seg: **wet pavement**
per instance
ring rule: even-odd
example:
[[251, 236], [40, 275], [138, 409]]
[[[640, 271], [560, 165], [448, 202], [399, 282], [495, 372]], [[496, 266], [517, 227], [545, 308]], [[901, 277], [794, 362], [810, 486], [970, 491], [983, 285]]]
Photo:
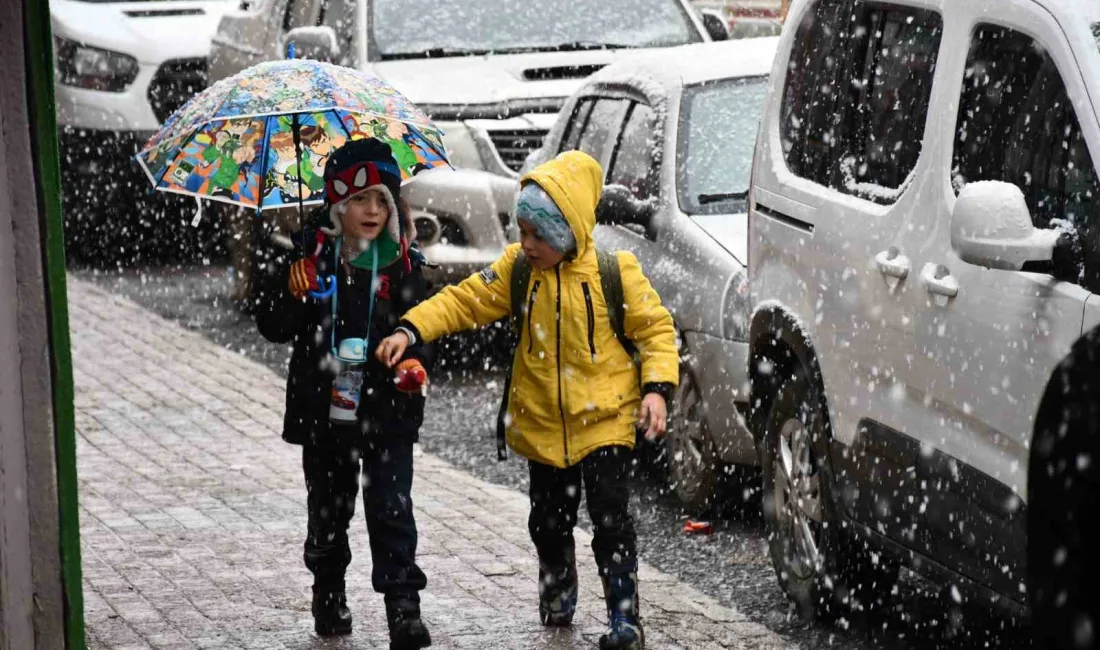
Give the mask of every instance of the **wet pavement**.
[[[314, 636], [309, 610], [311, 577], [301, 561], [306, 509], [299, 448], [280, 439], [284, 379], [270, 369], [187, 331], [91, 284], [69, 280], [73, 348], [85, 611], [90, 648], [254, 648], [258, 649], [386, 647], [388, 635], [380, 596], [371, 591], [365, 526], [356, 518], [349, 533], [354, 559], [348, 574], [349, 605], [357, 622], [352, 636], [329, 641]], [[420, 606], [438, 648], [519, 649], [592, 648], [606, 627], [602, 593], [587, 532], [577, 533], [580, 604], [571, 629], [543, 629], [537, 617], [537, 561], [524, 524], [529, 504], [521, 493], [478, 479], [433, 454], [419, 452], [413, 498], [420, 536], [418, 562], [430, 578]], [[670, 575], [643, 563], [639, 570], [643, 614], [650, 648], [735, 648], [769, 650], [797, 647], [781, 636]]]
[[[1003, 621], [986, 618], [983, 612], [947, 613], [937, 588], [910, 576], [904, 581], [891, 609], [862, 627], [807, 625], [793, 615], [779, 587], [767, 553], [767, 542], [756, 503], [734, 508], [712, 522], [716, 531], [710, 535], [685, 535], [681, 530], [686, 516], [669, 490], [659, 463], [638, 467], [633, 508], [639, 535], [639, 552], [646, 562], [741, 613], [748, 619], [804, 648], [880, 648], [925, 650], [935, 648], [1020, 648], [1020, 633], [1002, 633]], [[514, 457], [502, 464], [496, 461], [493, 427], [502, 387], [501, 365], [506, 360], [499, 337], [469, 336], [452, 341], [440, 367], [435, 370], [422, 435], [422, 448], [480, 479], [524, 493], [527, 486], [526, 463]], [[215, 265], [104, 272], [76, 271], [73, 276], [89, 281], [114, 294], [123, 296], [229, 350], [236, 351], [284, 376], [289, 347], [267, 343], [258, 335], [251, 318], [231, 305], [229, 269]], [[589, 526], [582, 516], [581, 528]]]

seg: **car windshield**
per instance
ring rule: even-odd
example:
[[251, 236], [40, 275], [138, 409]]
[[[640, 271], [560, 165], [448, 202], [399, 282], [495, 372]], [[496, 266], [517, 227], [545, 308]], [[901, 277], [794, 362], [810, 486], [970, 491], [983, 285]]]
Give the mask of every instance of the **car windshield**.
[[682, 100], [677, 157], [679, 203], [682, 211], [688, 214], [733, 213], [745, 211], [756, 133], [766, 89], [766, 77], [750, 77], [704, 83], [686, 88]]
[[382, 59], [465, 55], [492, 52], [515, 52], [666, 46], [701, 41], [701, 36], [678, 0], [636, 0], [613, 2], [606, 0], [541, 0], [537, 2], [508, 0], [373, 0], [373, 27], [376, 46]]

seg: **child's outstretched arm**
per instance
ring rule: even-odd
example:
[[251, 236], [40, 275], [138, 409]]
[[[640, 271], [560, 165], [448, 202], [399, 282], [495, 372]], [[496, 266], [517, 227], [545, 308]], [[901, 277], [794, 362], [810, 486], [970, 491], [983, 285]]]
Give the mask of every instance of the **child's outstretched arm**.
[[[401, 326], [410, 330], [416, 341], [429, 343], [450, 334], [485, 326], [510, 314], [511, 310], [510, 291], [511, 269], [520, 250], [518, 243], [509, 246], [501, 257], [488, 268], [467, 278], [457, 285], [448, 286], [432, 297], [413, 308], [402, 317]], [[391, 367], [400, 359], [410, 339], [405, 333], [400, 331], [384, 340], [376, 352], [379, 359]]]
[[[667, 403], [672, 389], [679, 383], [679, 355], [676, 345], [676, 332], [673, 320], [643, 272], [636, 258], [632, 253], [620, 251], [618, 255], [625, 305], [623, 322], [625, 333], [635, 344], [641, 357], [641, 376], [643, 400], [640, 424], [647, 427], [646, 435], [651, 439], [663, 435], [666, 423]], [[654, 399], [659, 394], [660, 400]]]

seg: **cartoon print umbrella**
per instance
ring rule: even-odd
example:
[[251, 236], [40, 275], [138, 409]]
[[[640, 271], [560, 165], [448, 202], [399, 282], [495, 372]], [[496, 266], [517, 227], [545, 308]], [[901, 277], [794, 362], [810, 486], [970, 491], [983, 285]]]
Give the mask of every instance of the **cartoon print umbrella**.
[[376, 137], [389, 144], [406, 180], [419, 170], [449, 165], [440, 130], [424, 114], [395, 89], [376, 77], [351, 69], [317, 61], [294, 59], [261, 63], [203, 90], [171, 116], [135, 157], [156, 189], [250, 207], [257, 210], [322, 203], [323, 173], [329, 154], [349, 139]]

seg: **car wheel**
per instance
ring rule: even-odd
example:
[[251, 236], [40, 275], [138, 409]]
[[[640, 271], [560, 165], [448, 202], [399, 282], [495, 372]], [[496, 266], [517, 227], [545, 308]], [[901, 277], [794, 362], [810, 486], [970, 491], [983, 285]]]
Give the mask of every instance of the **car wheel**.
[[889, 592], [897, 577], [897, 568], [876, 563], [867, 548], [852, 537], [834, 507], [827, 459], [821, 454], [828, 426], [828, 418], [821, 390], [802, 372], [796, 372], [781, 385], [768, 414], [759, 449], [763, 482], [763, 514], [768, 535], [770, 555], [781, 586], [804, 619], [842, 619], [865, 614], [869, 599]]
[[690, 370], [684, 370], [674, 395], [666, 438], [668, 470], [670, 485], [685, 509], [692, 514], [702, 514], [713, 510], [721, 502], [720, 489], [725, 470], [707, 428], [706, 407], [697, 382]]
[[1100, 561], [1096, 552], [1100, 539], [1094, 527], [1088, 523], [1100, 507], [1100, 472], [1096, 460], [1100, 452], [1100, 384], [1095, 377], [1100, 363], [1100, 334], [1092, 333], [1076, 345], [1073, 353], [1059, 367], [1048, 383], [1036, 420], [1028, 477], [1028, 586], [1034, 647], [1055, 650], [1097, 647], [1100, 643], [1100, 607], [1093, 589], [1100, 576]]

